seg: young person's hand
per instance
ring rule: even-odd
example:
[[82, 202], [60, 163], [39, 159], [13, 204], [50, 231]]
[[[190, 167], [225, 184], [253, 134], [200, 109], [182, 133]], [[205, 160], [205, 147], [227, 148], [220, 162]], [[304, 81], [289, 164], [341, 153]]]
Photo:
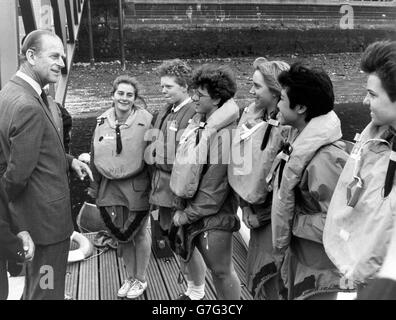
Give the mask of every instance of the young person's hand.
[[180, 210], [177, 210], [174, 215], [173, 218], [173, 222], [175, 226], [181, 226], [187, 224], [188, 222], [187, 216], [184, 211]]

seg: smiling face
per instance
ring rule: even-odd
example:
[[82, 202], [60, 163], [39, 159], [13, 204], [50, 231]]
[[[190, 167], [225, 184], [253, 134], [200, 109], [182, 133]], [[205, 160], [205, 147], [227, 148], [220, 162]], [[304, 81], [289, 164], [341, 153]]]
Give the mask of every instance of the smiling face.
[[367, 94], [363, 102], [367, 106], [370, 108], [372, 121], [374, 125], [380, 126], [385, 125], [389, 125], [396, 129], [396, 101], [392, 102], [383, 87], [380, 79], [377, 75], [373, 73], [368, 76], [367, 83]]
[[259, 70], [256, 70], [253, 75], [253, 85], [250, 91], [255, 97], [255, 106], [256, 110], [269, 110], [272, 106], [276, 105], [277, 99], [274, 95], [270, 90], [266, 84], [263, 76]]
[[188, 96], [187, 87], [182, 86], [177, 83], [175, 78], [171, 76], [163, 76], [160, 81], [161, 81], [162, 94], [163, 94], [165, 99], [168, 104], [173, 104], [177, 105], [184, 101], [184, 100], [188, 98]]
[[135, 98], [135, 89], [131, 84], [127, 83], [120, 83], [115, 91], [113, 95], [113, 100], [117, 117], [123, 117], [121, 116], [127, 114], [131, 111], [134, 104]]
[[38, 81], [41, 85], [43, 87], [49, 83], [56, 83], [59, 79], [61, 75], [61, 70], [65, 65], [63, 60], [65, 56], [63, 45], [60, 39], [54, 36], [44, 35], [41, 40], [41, 49], [37, 51], [30, 49], [29, 60], [30, 63]]

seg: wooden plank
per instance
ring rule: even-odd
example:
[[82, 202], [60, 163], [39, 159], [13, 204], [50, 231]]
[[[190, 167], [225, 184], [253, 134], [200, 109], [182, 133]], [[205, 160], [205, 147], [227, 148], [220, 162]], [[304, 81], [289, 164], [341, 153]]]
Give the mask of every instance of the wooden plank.
[[233, 238], [233, 255], [234, 267], [236, 271], [241, 282], [241, 298], [244, 300], [252, 300], [253, 298], [246, 285], [246, 270], [247, 252], [247, 248], [239, 232], [235, 232]]
[[243, 239], [241, 234], [239, 232], [235, 232], [233, 235], [234, 237], [234, 241], [238, 241], [237, 242], [245, 251], [247, 256], [247, 253], [248, 247]]
[[[73, 299], [86, 300], [112, 300], [117, 299], [117, 292], [127, 275], [125, 267], [122, 258], [117, 257], [115, 250], [110, 250], [98, 256], [89, 259], [81, 262], [69, 265], [66, 281], [66, 293], [70, 295]], [[185, 279], [182, 284], [177, 283], [180, 263], [176, 256], [161, 259], [157, 258], [153, 249], [147, 272], [148, 289], [136, 300], [169, 300], [176, 299], [179, 293], [184, 292], [186, 288], [186, 284]], [[244, 284], [244, 278], [247, 253], [246, 248], [235, 233], [233, 240], [234, 249], [233, 254], [234, 267], [241, 281], [242, 287], [242, 292], [241, 296], [244, 301], [253, 299]], [[215, 300], [216, 296], [211, 274], [208, 269], [206, 277], [205, 300]], [[95, 234], [85, 234], [92, 241]], [[97, 255], [101, 250], [95, 249], [93, 254]]]
[[[99, 300], [99, 293], [98, 264], [99, 260], [98, 259], [99, 250], [94, 247], [93, 256], [81, 262], [80, 263], [80, 268], [78, 286], [78, 300]], [[94, 234], [83, 234], [92, 241], [94, 237]]]
[[170, 300], [174, 300], [178, 298], [179, 293], [186, 291], [186, 284], [184, 281], [180, 285], [178, 282], [179, 266], [174, 257], [166, 258], [158, 258], [153, 250], [154, 257], [156, 260], [159, 271], [160, 270], [162, 278], [164, 282], [168, 292]]
[[[148, 287], [146, 291], [147, 296], [147, 300], [172, 300], [167, 290], [164, 280], [160, 271], [157, 264], [155, 253], [156, 252], [154, 247], [152, 244], [150, 260], [147, 271], [147, 275], [149, 283], [148, 282]], [[152, 237], [152, 230], [151, 226], [152, 226], [151, 219], [155, 219], [155, 216], [150, 216], [150, 220], [148, 224], [148, 230], [151, 237]]]
[[76, 300], [78, 296], [78, 281], [80, 264], [79, 262], [75, 262], [75, 263], [68, 264], [66, 273], [65, 286], [65, 296], [73, 300]]
[[117, 300], [117, 292], [119, 288], [120, 281], [118, 273], [118, 267], [117, 262], [116, 251], [111, 249], [99, 257], [99, 280], [100, 294], [101, 300]]
[[168, 293], [166, 286], [162, 277], [156, 261], [154, 256], [152, 253], [150, 260], [147, 271], [148, 287], [146, 291], [147, 300], [172, 300]]

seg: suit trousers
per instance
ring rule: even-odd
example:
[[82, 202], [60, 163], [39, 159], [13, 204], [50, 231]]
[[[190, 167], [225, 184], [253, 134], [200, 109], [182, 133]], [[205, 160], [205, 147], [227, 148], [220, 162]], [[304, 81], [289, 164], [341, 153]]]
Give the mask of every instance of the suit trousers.
[[8, 280], [6, 264], [7, 263], [5, 260], [1, 260], [0, 258], [0, 300], [6, 300], [8, 296]]
[[25, 286], [23, 296], [23, 300], [64, 300], [65, 288], [65, 280], [68, 254], [70, 247], [70, 238], [67, 239], [58, 243], [49, 245], [36, 245], [34, 257], [33, 261], [26, 264], [26, 269]]

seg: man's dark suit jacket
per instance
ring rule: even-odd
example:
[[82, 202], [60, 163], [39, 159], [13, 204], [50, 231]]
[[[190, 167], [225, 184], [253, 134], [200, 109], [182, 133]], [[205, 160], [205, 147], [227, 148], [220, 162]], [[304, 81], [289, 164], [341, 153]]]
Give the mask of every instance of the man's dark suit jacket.
[[2, 187], [0, 185], [0, 260], [10, 260], [19, 262], [23, 262], [24, 258], [22, 242], [12, 231], [10, 218], [7, 205], [7, 201], [5, 193]]
[[73, 158], [65, 154], [59, 128], [56, 124], [50, 111], [35, 90], [25, 81], [15, 75], [3, 88], [0, 92], [0, 182], [4, 187], [9, 200], [9, 205], [12, 222], [17, 228], [17, 232], [25, 230], [29, 231], [35, 245], [51, 245], [65, 240], [72, 234], [73, 230], [68, 179], [68, 171]]

